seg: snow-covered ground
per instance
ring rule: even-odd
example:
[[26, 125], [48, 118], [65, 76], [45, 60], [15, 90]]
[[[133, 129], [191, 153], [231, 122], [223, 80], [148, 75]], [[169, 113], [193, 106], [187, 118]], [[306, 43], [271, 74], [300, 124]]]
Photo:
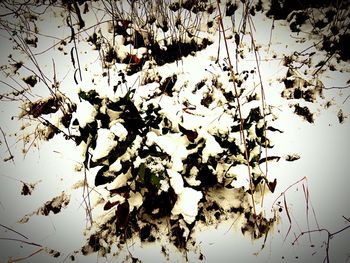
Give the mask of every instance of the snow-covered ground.
[[[299, 234], [306, 230], [327, 229], [331, 234], [349, 225], [350, 210], [348, 203], [350, 196], [348, 189], [350, 165], [347, 152], [350, 147], [349, 133], [350, 129], [349, 119], [340, 120], [340, 109], [344, 117], [350, 115], [349, 99], [350, 89], [329, 88], [347, 86], [350, 69], [348, 63], [340, 61], [335, 71], [327, 69], [315, 77], [311, 77], [318, 64], [328, 54], [311, 46], [319, 40], [317, 34], [291, 33], [287, 20], [271, 20], [261, 13], [256, 13], [247, 24], [247, 34], [240, 47], [243, 57], [235, 57], [236, 46], [232, 27], [240, 27], [242, 12], [240, 7], [234, 16], [224, 18], [223, 23], [228, 29], [226, 35], [234, 71], [242, 72], [242, 80], [246, 69], [248, 78], [242, 82], [245, 89], [242, 101], [242, 114], [245, 119], [252, 108], [261, 106], [261, 100], [249, 102], [245, 101], [246, 96], [256, 93], [262, 98], [259, 84], [263, 83], [265, 102], [273, 114], [267, 116], [268, 124], [283, 132], [267, 131], [267, 135], [274, 147], [267, 150], [267, 156], [280, 156], [279, 161], [268, 162], [268, 178], [271, 182], [276, 178], [278, 183], [274, 192], [265, 195], [263, 207], [256, 205], [257, 211], [263, 211], [268, 218], [273, 215], [271, 208], [282, 207], [281, 217], [269, 232], [263, 249], [264, 237], [254, 241], [243, 235], [235, 217], [207, 226], [200, 222], [192, 236], [200, 247], [200, 251], [188, 251], [188, 262], [200, 262], [201, 254], [204, 262], [322, 262], [325, 256], [327, 236], [325, 231], [305, 234], [292, 245]], [[88, 224], [82, 187], [77, 186], [85, 176], [80, 166], [86, 157], [86, 144], [82, 143], [79, 148], [59, 135], [32, 148], [23, 158], [21, 141], [15, 143], [17, 137], [7, 137], [15, 161], [2, 162], [0, 176], [0, 224], [11, 228], [28, 237], [28, 241], [62, 252], [57, 259], [52, 251], [40, 252], [29, 258], [28, 262], [70, 262], [73, 254], [76, 262], [121, 262], [128, 254], [145, 262], [184, 262], [184, 257], [165, 237], [152, 244], [141, 244], [137, 238], [128, 240], [126, 248], [116, 256], [99, 257], [95, 252], [85, 257], [76, 252], [84, 245], [86, 238], [83, 234]], [[183, 176], [184, 163], [190, 152], [187, 147], [191, 142], [203, 140], [202, 162], [206, 164], [211, 157], [219, 156], [223, 150], [212, 134], [239, 138], [239, 133], [231, 134], [229, 128], [236, 124], [227, 105], [231, 102], [224, 95], [234, 88], [223, 66], [228, 67], [224, 42], [217, 32], [212, 34], [205, 34], [213, 43], [204, 49], [175, 62], [149, 68], [130, 76], [125, 76], [128, 85], [136, 88], [133, 97], [135, 105], [146, 110], [149, 105], [158, 106], [160, 115], [169, 120], [171, 133], [159, 134], [157, 129], [147, 132], [145, 145], [149, 147], [156, 146], [171, 157], [166, 163], [155, 158], [149, 166], [156, 171], [165, 166], [169, 180], [160, 181], [160, 189], [166, 191], [170, 188], [174, 190], [177, 199], [172, 211], [172, 217], [179, 218], [183, 225], [194, 222], [204, 193], [196, 187], [201, 183], [195, 176], [187, 177]], [[66, 65], [70, 58], [55, 50], [50, 50], [40, 57], [40, 64], [50, 72], [53, 57], [58, 77], [64, 79], [61, 84], [62, 91], [70, 96], [78, 105], [72, 119], [77, 118], [76, 132], [93, 122], [99, 111], [111, 116], [118, 116], [119, 112], [110, 110], [104, 100], [97, 108], [85, 99], [80, 103], [76, 94], [79, 89], [87, 93], [94, 88], [101, 98], [107, 98], [113, 102], [126, 95], [128, 90], [124, 85], [113, 91], [112, 86], [122, 79], [117, 68], [109, 70], [110, 77], [102, 77], [99, 62], [99, 53], [82, 41], [79, 50], [83, 80], [76, 85], [73, 79], [73, 71]], [[119, 144], [127, 139], [129, 127], [124, 123], [115, 121], [109, 123], [109, 127], [99, 128], [97, 132], [96, 147], [90, 151], [94, 163], [105, 157]], [[318, 80], [324, 84], [322, 97], [316, 91], [311, 103], [301, 99], [287, 99], [281, 95], [286, 89], [284, 84], [289, 65], [302, 65], [290, 79], [318, 86]], [[11, 255], [15, 258], [27, 256], [41, 248], [12, 240], [0, 240], [0, 262], [5, 262]], [[19, 130], [26, 122], [22, 120], [11, 120], [11, 116], [17, 116], [20, 111], [16, 103], [1, 101], [1, 127], [5, 134], [12, 134]], [[332, 262], [346, 262], [350, 257], [348, 243], [350, 230], [346, 229], [330, 240], [329, 256]], [[63, 190], [70, 198], [70, 203], [58, 213], [42, 216], [38, 208], [48, 200], [61, 195]], [[109, 190], [128, 185], [131, 177], [128, 171], [106, 185], [107, 190], [97, 189], [105, 201], [113, 202], [126, 200], [122, 195], [109, 196]], [[134, 167], [141, 167], [148, 160], [136, 157], [137, 151], [131, 150], [108, 167], [110, 172], [119, 172], [126, 159], [134, 158]], [[144, 85], [140, 84], [145, 79], [157, 78], [157, 74], [165, 79], [177, 75], [176, 85], [173, 91], [164, 90], [159, 95], [159, 81]], [[241, 164], [234, 167], [230, 173], [238, 175], [232, 186], [250, 188], [245, 165]], [[302, 107], [307, 106], [314, 115], [312, 124], [294, 112], [296, 102]], [[132, 191], [128, 200], [131, 212], [143, 204], [137, 192]], [[0, 238], [27, 239], [1, 227]], [[34, 190], [30, 196], [19, 194], [24, 183], [33, 183]], [[98, 207], [92, 212], [95, 220], [100, 215], [107, 216], [112, 213]], [[98, 166], [87, 171], [88, 180], [93, 185]], [[56, 27], [54, 22], [57, 18], [49, 20], [51, 25], [41, 25], [44, 34]], [[258, 66], [250, 41], [252, 36], [258, 48]], [[4, 140], [1, 136], [1, 155], [4, 159], [8, 154]], [[38, 215], [30, 216], [25, 224], [16, 222], [36, 210]], [[130, 51], [123, 46], [117, 49], [121, 58]], [[317, 54], [311, 56], [295, 55], [307, 49]], [[131, 52], [140, 57], [146, 51], [140, 48]], [[224, 195], [222, 206], [227, 202], [238, 202]], [[97, 201], [99, 196], [92, 190], [91, 195], [92, 202]], [[301, 158], [293, 162], [287, 161], [294, 154]], [[216, 79], [223, 85], [218, 89], [213, 84]], [[2, 49], [1, 53], [4, 58], [11, 50]], [[52, 44], [48, 39], [39, 49]], [[293, 55], [291, 64], [286, 64], [287, 57]], [[219, 51], [219, 65], [214, 64]], [[180, 125], [186, 131], [181, 136]], [[303, 64], [303, 59], [309, 59], [310, 63]], [[2, 37], [0, 41], [6, 43], [6, 38]], [[87, 19], [88, 24], [96, 21]], [[201, 26], [205, 28], [204, 17]], [[196, 175], [195, 166], [191, 171]], [[209, 102], [203, 102], [205, 96]], [[303, 29], [307, 31], [307, 23]]]

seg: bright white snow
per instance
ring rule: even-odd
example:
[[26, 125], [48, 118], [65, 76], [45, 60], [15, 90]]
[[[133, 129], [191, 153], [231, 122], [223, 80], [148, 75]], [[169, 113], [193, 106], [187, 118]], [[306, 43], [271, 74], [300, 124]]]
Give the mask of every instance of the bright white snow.
[[121, 141], [125, 140], [127, 136], [128, 132], [126, 128], [124, 127], [122, 123], [118, 122], [117, 122], [110, 127], [110, 131], [112, 131], [119, 139]]
[[177, 195], [177, 200], [172, 210], [172, 214], [177, 215], [181, 214], [186, 222], [190, 224], [193, 223], [198, 212], [198, 203], [203, 196], [201, 192], [193, 189], [189, 187], [184, 187], [184, 183], [181, 174], [171, 169], [167, 169], [167, 172], [170, 178], [170, 184], [174, 191]]
[[94, 161], [98, 160], [107, 156], [112, 149], [116, 146], [118, 142], [115, 139], [115, 134], [111, 131], [109, 129], [101, 128], [102, 129], [98, 129], [97, 134], [96, 147], [93, 151], [92, 156], [92, 160]]
[[92, 122], [94, 121], [97, 114], [97, 111], [93, 105], [92, 105], [87, 101], [84, 100], [77, 105], [77, 109], [74, 115], [78, 120], [80, 127], [84, 128], [87, 124]]

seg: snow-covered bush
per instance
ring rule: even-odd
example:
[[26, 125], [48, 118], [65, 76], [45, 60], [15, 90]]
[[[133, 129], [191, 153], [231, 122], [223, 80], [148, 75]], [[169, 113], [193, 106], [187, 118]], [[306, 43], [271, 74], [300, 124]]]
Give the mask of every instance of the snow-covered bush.
[[[96, 171], [92, 185], [86, 179], [84, 187], [94, 190], [96, 201], [91, 209], [103, 209], [102, 216], [94, 221], [86, 244], [80, 251], [85, 254], [98, 251], [102, 256], [110, 252], [113, 245], [123, 246], [127, 240], [138, 236], [143, 243], [161, 240], [164, 236], [179, 249], [184, 252], [196, 245], [191, 235], [198, 227], [222, 221], [234, 216], [241, 218], [241, 230], [254, 238], [259, 238], [267, 234], [276, 219], [276, 214], [267, 219], [263, 212], [257, 212], [255, 206], [268, 190], [274, 192], [276, 180], [270, 182], [261, 166], [269, 160], [279, 158], [266, 156], [264, 150], [274, 146], [266, 136], [266, 130], [279, 131], [266, 123], [274, 117], [259, 101], [260, 95], [249, 87], [247, 80], [254, 69], [232, 76], [233, 72], [227, 71], [230, 65], [217, 59], [214, 64], [212, 57], [201, 60], [200, 68], [188, 67], [188, 61], [196, 61], [201, 53], [212, 44], [219, 31], [217, 4], [209, 1], [140, 1], [73, 2], [50, 3], [49, 8], [66, 11], [60, 14], [70, 30], [70, 39], [60, 40], [58, 51], [68, 55], [66, 48], [71, 47], [70, 57], [74, 71], [74, 81], [79, 88], [76, 94], [69, 95], [62, 92], [55, 74], [53, 84], [47, 81], [39, 65], [34, 63], [38, 73], [23, 80], [33, 88], [42, 80], [51, 94], [36, 101], [25, 100], [20, 117], [41, 121], [35, 133], [48, 140], [62, 133], [65, 139], [73, 141], [81, 152], [80, 162], [85, 170]], [[98, 54], [102, 72], [89, 81], [82, 81], [86, 77], [78, 42], [86, 42], [94, 54]], [[98, 11], [102, 6], [108, 19], [85, 31], [92, 9]], [[36, 36], [28, 29], [27, 39], [20, 33], [14, 35], [14, 40], [28, 39], [24, 43], [16, 42], [23, 52], [30, 45], [40, 45], [40, 41], [31, 39]], [[221, 4], [226, 16], [232, 16], [236, 7], [230, 1]], [[23, 63], [17, 61], [12, 75], [23, 69]], [[36, 26], [36, 18], [33, 18], [29, 27]], [[233, 85], [238, 85], [238, 94], [234, 93]], [[200, 70], [200, 77], [190, 77]], [[80, 39], [84, 32], [85, 39]]]
[[[180, 87], [175, 84], [171, 90], [172, 96], [162, 93], [154, 94], [149, 97], [136, 99], [141, 93], [137, 89], [146, 90], [148, 85], [129, 90], [124, 97], [102, 98], [95, 92], [79, 92], [82, 101], [77, 106], [77, 111], [87, 103], [90, 110], [83, 111], [90, 116], [76, 114], [71, 121], [77, 131], [74, 140], [84, 145], [84, 162], [87, 168], [99, 167], [95, 179], [95, 187], [102, 197], [105, 211], [115, 210], [110, 216], [109, 221], [92, 237], [103, 240], [112, 245], [116, 237], [105, 236], [103, 230], [109, 226], [111, 233], [116, 233], [119, 243], [139, 234], [141, 239], [150, 241], [158, 239], [165, 234], [180, 248], [186, 248], [193, 227], [199, 222], [206, 224], [215, 217], [218, 221], [222, 216], [227, 218], [231, 212], [241, 214], [247, 219], [241, 231], [248, 231], [256, 238], [266, 234], [272, 221], [255, 217], [249, 197], [250, 193], [263, 194], [262, 186], [266, 184], [273, 192], [276, 182], [270, 183], [260, 170], [260, 164], [265, 161], [262, 155], [262, 148], [272, 146], [264, 134], [264, 119], [258, 106], [250, 109], [244, 121], [244, 129], [247, 134], [247, 143], [250, 165], [253, 170], [253, 189], [249, 185], [249, 179], [245, 182], [247, 163], [244, 157], [244, 149], [240, 140], [239, 119], [231, 91], [225, 92], [220, 81], [215, 79], [203, 81], [187, 87], [191, 94], [197, 97], [210, 87], [211, 93], [209, 103], [200, 98], [197, 103], [186, 107], [188, 91], [183, 94]], [[216, 191], [222, 192], [228, 200], [230, 195], [235, 196], [240, 202], [232, 202], [226, 201], [224, 206], [217, 200]], [[170, 229], [166, 232], [160, 231], [165, 220], [170, 220]], [[216, 105], [228, 106], [221, 108]], [[101, 249], [96, 247], [92, 250]]]

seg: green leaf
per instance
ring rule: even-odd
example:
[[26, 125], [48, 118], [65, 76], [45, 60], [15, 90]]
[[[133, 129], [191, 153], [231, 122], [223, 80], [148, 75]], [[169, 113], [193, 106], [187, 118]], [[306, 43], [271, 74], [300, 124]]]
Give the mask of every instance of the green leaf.
[[153, 172], [150, 176], [150, 181], [151, 185], [155, 186], [158, 190], [160, 187], [160, 178], [155, 174]]
[[94, 105], [95, 104], [100, 105], [102, 100], [99, 97], [98, 93], [94, 90], [91, 90], [87, 92], [83, 91], [79, 91], [79, 93], [78, 94], [80, 98], [89, 102]]
[[139, 168], [138, 173], [139, 182], [143, 184], [145, 183], [145, 171], [146, 167], [144, 163], [141, 163]]

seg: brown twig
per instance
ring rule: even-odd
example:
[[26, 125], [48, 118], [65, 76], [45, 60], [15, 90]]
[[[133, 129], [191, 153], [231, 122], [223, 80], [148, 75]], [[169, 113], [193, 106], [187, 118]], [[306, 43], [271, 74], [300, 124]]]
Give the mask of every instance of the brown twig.
[[350, 225], [344, 227], [339, 230], [332, 233], [327, 229], [324, 228], [320, 229], [319, 228], [317, 229], [305, 231], [300, 233], [295, 239], [292, 243], [293, 246], [303, 235], [307, 234], [311, 235], [310, 234], [318, 232], [325, 232], [327, 233], [326, 250], [326, 255], [323, 261], [329, 263], [330, 261], [329, 253], [330, 247], [330, 240], [336, 235], [344, 231], [349, 228], [350, 228]]
[[278, 199], [279, 200], [282, 196], [283, 198], [283, 203], [285, 212], [288, 219], [289, 225], [286, 236], [285, 235], [284, 241], [286, 240], [291, 230], [293, 221], [291, 219], [291, 215], [290, 215], [286, 199], [286, 195], [287, 191], [288, 191], [294, 186], [307, 179], [305, 178], [307, 177], [303, 177], [303, 178], [294, 183], [285, 189], [275, 200], [272, 205], [273, 207], [276, 203]]
[[350, 88], [350, 85], [346, 85], [348, 86], [336, 87], [337, 86], [326, 88], [328, 87], [324, 87], [325, 90], [338, 89], [345, 89]]
[[217, 4], [219, 12], [219, 20], [222, 31], [224, 43], [225, 43], [226, 52], [230, 70], [232, 80], [236, 99], [237, 107], [239, 115], [240, 123], [240, 133], [242, 137], [243, 142], [245, 151], [245, 156], [247, 163], [248, 170], [249, 184], [250, 182], [251, 195], [253, 210], [254, 215], [256, 216], [256, 210], [254, 197], [253, 188], [253, 184], [249, 159], [248, 149], [247, 147], [243, 124], [244, 124], [243, 118], [242, 116], [239, 98], [238, 92], [235, 80], [235, 73], [234, 73], [230, 57], [229, 50], [226, 38], [225, 32], [220, 6], [220, 2], [221, 1], [217, 0]]
[[335, 53], [331, 54], [330, 54], [326, 60], [319, 66], [317, 70], [314, 70], [316, 71], [312, 74], [313, 76], [317, 75], [317, 74], [327, 63], [335, 54]]
[[86, 209], [86, 215], [89, 220], [89, 221], [92, 226], [93, 220], [92, 213], [92, 209], [90, 199], [90, 194], [93, 189], [89, 191], [88, 187], [89, 189], [87, 178], [87, 169], [84, 163], [84, 179], [83, 196], [83, 202], [85, 203]]
[[43, 248], [39, 248], [39, 249], [30, 254], [31, 255], [26, 256], [13, 259], [11, 258], [12, 259], [8, 262], [14, 263], [12, 262], [17, 262], [25, 260], [43, 251], [45, 249]]
[[[265, 98], [265, 94], [264, 89], [261, 72], [260, 69], [259, 61], [257, 48], [254, 41], [254, 37], [252, 32], [254, 26], [250, 16], [248, 16], [248, 22], [250, 29], [251, 42], [253, 49], [256, 63], [259, 80], [261, 91], [261, 100], [263, 115], [263, 123], [264, 121], [263, 128], [263, 135], [265, 139], [265, 171], [264, 175], [267, 179], [268, 169], [268, 163], [267, 159], [268, 155], [267, 148], [268, 150], [267, 144], [266, 125], [266, 115], [265, 108], [266, 110]], [[266, 181], [263, 187], [262, 194], [261, 207], [263, 207], [264, 201], [264, 194], [266, 186]]]

